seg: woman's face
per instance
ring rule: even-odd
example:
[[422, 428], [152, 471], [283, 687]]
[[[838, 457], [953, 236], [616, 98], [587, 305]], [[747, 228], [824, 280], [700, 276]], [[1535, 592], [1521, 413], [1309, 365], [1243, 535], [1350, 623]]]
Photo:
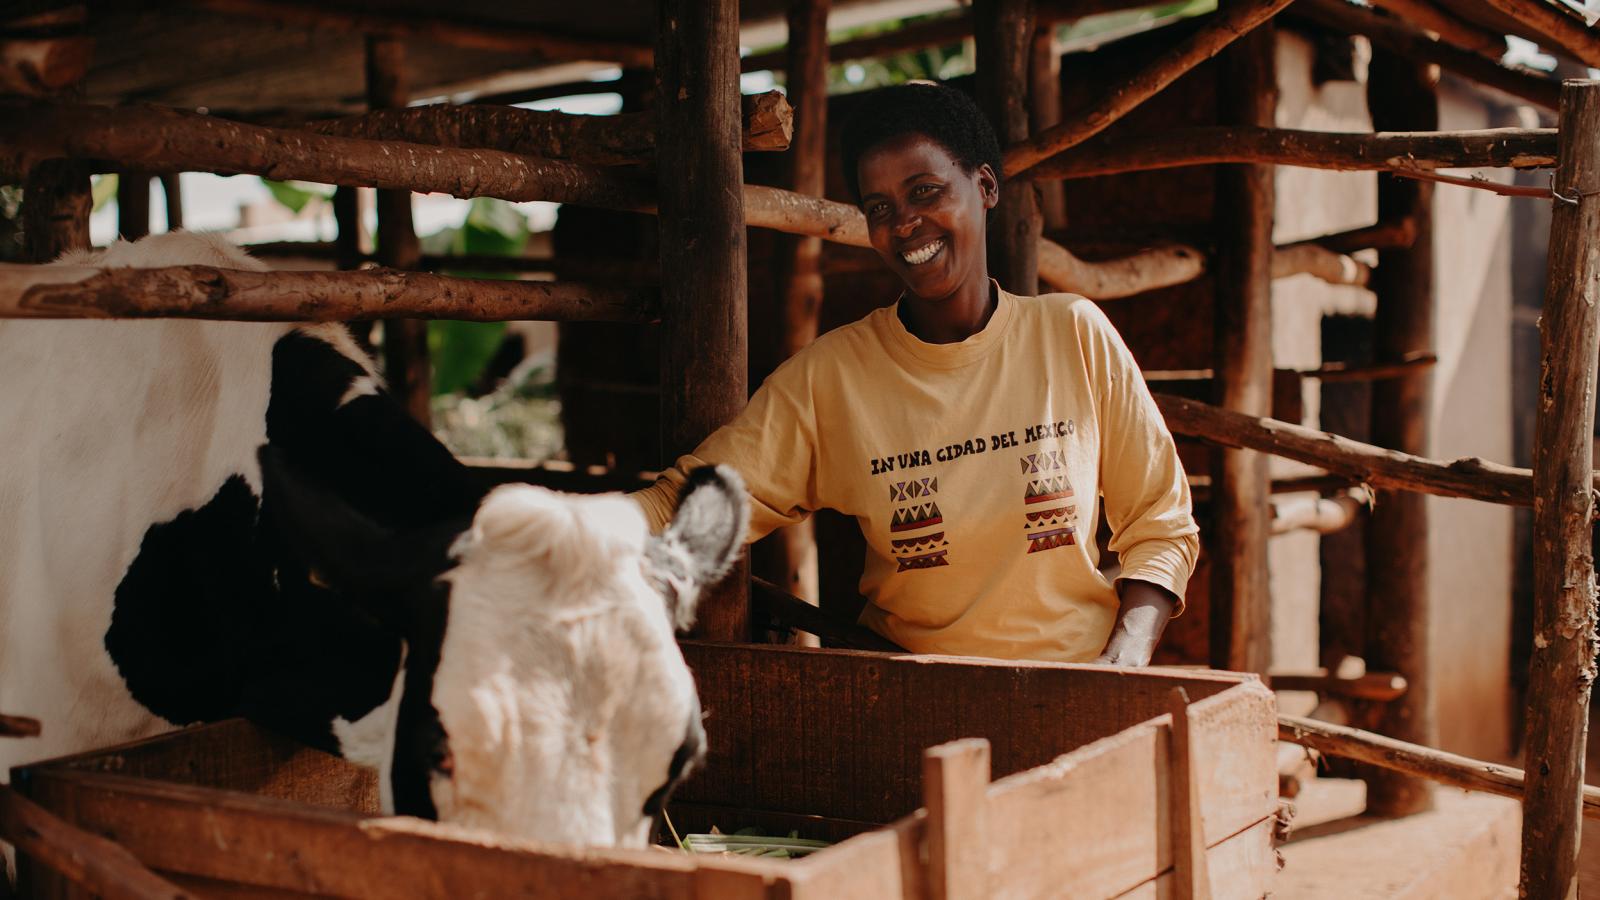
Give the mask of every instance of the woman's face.
[[987, 163], [968, 173], [938, 143], [920, 134], [908, 134], [872, 148], [858, 160], [858, 178], [870, 241], [876, 252], [918, 298], [939, 301], [954, 294], [964, 285], [987, 278], [985, 232], [986, 211], [998, 202], [998, 183]]

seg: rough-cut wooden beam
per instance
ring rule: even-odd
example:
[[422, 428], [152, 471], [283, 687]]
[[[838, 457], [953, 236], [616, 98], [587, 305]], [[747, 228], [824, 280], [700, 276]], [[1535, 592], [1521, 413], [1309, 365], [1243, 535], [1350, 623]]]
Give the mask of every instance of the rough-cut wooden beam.
[[[661, 394], [662, 450], [668, 461], [690, 451], [717, 428], [734, 418], [748, 402], [747, 239], [740, 138], [739, 63], [739, 9], [737, 0], [662, 0], [659, 7], [656, 110], [659, 116], [658, 167], [660, 258], [662, 279]], [[700, 604], [696, 633], [713, 640], [748, 641], [750, 636], [747, 565], [741, 565]]]
[[10, 786], [0, 784], [0, 838], [26, 855], [34, 863], [58, 873], [73, 884], [83, 888], [86, 895], [104, 897], [110, 900], [194, 900], [195, 896], [151, 872], [128, 850], [106, 838], [71, 825], [26, 798]]
[[178, 173], [167, 173], [158, 176], [158, 180], [162, 187], [167, 223], [167, 231], [181, 230], [184, 226], [183, 204], [180, 177]]
[[0, 93], [36, 97], [50, 96], [80, 83], [88, 69], [93, 49], [93, 39], [81, 33], [87, 20], [87, 7], [81, 3], [0, 21]]
[[[426, 321], [388, 318], [383, 321], [382, 358], [389, 391], [413, 418], [428, 428], [431, 422], [432, 371]], [[417, 268], [421, 253], [420, 243], [415, 232], [411, 191], [388, 189], [376, 191], [377, 257], [381, 266], [407, 271]], [[366, 35], [366, 92], [369, 108], [376, 110], [405, 109], [410, 97], [405, 43], [392, 35]]]
[[[653, 262], [628, 259], [599, 259], [564, 257], [499, 256], [475, 254], [422, 254], [416, 267], [423, 271], [549, 273], [562, 280], [609, 284], [660, 285], [659, 267]], [[258, 257], [339, 261], [345, 258], [341, 242], [285, 241], [243, 245], [243, 249]], [[356, 248], [351, 265], [340, 264], [341, 269], [353, 268], [365, 261], [376, 261], [376, 255], [362, 253]]]
[[[976, 58], [976, 99], [990, 121], [1002, 146], [1025, 141], [1029, 134], [1028, 93], [1029, 65], [1034, 24], [1033, 0], [976, 0], [974, 11]], [[1038, 293], [1038, 245], [1041, 234], [1041, 222], [1032, 185], [1025, 181], [1006, 179], [1001, 186], [998, 206], [989, 212], [988, 269], [1003, 289], [1029, 297]]]
[[135, 241], [149, 234], [151, 230], [150, 218], [151, 210], [151, 176], [148, 172], [125, 171], [118, 174], [116, 198], [119, 236], [128, 241]]
[[1337, 253], [1346, 254], [1365, 249], [1403, 249], [1411, 246], [1416, 236], [1416, 224], [1414, 220], [1402, 217], [1393, 220], [1339, 232], [1331, 233], [1279, 246], [1279, 251], [1289, 251], [1305, 244], [1317, 245]]
[[432, 16], [362, 11], [327, 4], [286, 0], [186, 0], [193, 6], [215, 12], [259, 19], [285, 25], [425, 41], [468, 49], [533, 55], [539, 61], [593, 60], [615, 62], [624, 66], [650, 66], [653, 54], [648, 46], [618, 41], [607, 41], [554, 34], [549, 29], [520, 27], [506, 22], [470, 23], [452, 15]]
[[0, 173], [19, 174], [38, 161], [65, 157], [93, 160], [116, 160], [119, 167], [261, 175], [268, 178], [451, 194], [460, 197], [491, 196], [518, 202], [532, 200], [570, 202], [615, 209], [653, 209], [653, 192], [648, 185], [603, 168], [487, 150], [466, 150], [318, 135], [302, 131], [255, 126], [150, 106], [112, 108], [80, 105], [0, 104], [0, 132], [8, 136], [0, 151]]
[[[1033, 36], [1030, 59], [1029, 100], [1030, 133], [1040, 133], [1060, 123], [1062, 113], [1062, 103], [1060, 87], [1061, 71], [1061, 52], [1055, 37], [1056, 29], [1043, 21], [1036, 8], [1036, 20], [1040, 20]], [[1064, 185], [1057, 181], [1035, 182], [1043, 228], [1046, 232], [1063, 230], [1068, 226]]]
[[1035, 178], [1079, 178], [1196, 165], [1227, 163], [1262, 163], [1348, 171], [1364, 170], [1397, 171], [1471, 167], [1537, 168], [1554, 165], [1557, 132], [1553, 129], [1499, 129], [1447, 132], [1343, 133], [1237, 126], [1207, 126], [1097, 142], [1042, 164], [1029, 174]]
[[1193, 68], [1218, 53], [1236, 39], [1266, 21], [1289, 4], [1290, 0], [1245, 0], [1220, 9], [1205, 26], [1183, 41], [1168, 54], [1151, 64], [1127, 81], [1104, 92], [1103, 99], [1054, 128], [1005, 149], [1004, 164], [1007, 176], [1016, 176], [1045, 160], [1096, 135]]
[[[877, 58], [928, 47], [960, 42], [973, 35], [972, 12], [964, 9], [947, 16], [928, 20], [880, 34], [833, 44], [828, 47], [828, 56], [834, 63], [858, 59]], [[752, 54], [743, 58], [740, 64], [743, 72], [784, 69], [789, 63], [788, 50], [781, 48], [773, 51]]]
[[[600, 165], [619, 165], [654, 161], [657, 131], [653, 112], [612, 115], [581, 115], [486, 105], [457, 106], [441, 104], [403, 109], [376, 110], [367, 114], [305, 124], [306, 130], [329, 135], [450, 147], [502, 150], [510, 153]], [[740, 97], [743, 115], [742, 147], [748, 151], [781, 151], [788, 148], [793, 130], [793, 111], [783, 93], [772, 91]]]
[[[1269, 166], [1231, 165], [1217, 168], [1214, 197], [1217, 243], [1214, 274], [1213, 391], [1218, 406], [1243, 414], [1265, 416], [1272, 413], [1273, 385], [1272, 333], [1273, 225], [1276, 202], [1274, 172]], [[1210, 656], [1213, 667], [1266, 674], [1271, 662], [1271, 596], [1269, 588], [1267, 550], [1271, 529], [1269, 457], [1249, 449], [1219, 448], [1212, 453], [1213, 491], [1211, 505], [1212, 542]], [[1276, 107], [1275, 31], [1270, 24], [1262, 24], [1221, 53], [1215, 72], [1219, 121], [1249, 127], [1271, 125]], [[1219, 0], [1218, 16], [1229, 17], [1249, 7], [1249, 0]]]
[[1392, 14], [1395, 18], [1432, 33], [1458, 47], [1481, 54], [1488, 58], [1497, 60], [1505, 54], [1507, 46], [1504, 35], [1499, 35], [1470, 23], [1436, 5], [1430, 0], [1375, 0], [1374, 5]]
[[557, 282], [458, 279], [423, 273], [373, 269], [356, 272], [259, 272], [196, 266], [149, 269], [100, 269], [95, 267], [0, 264], [0, 318], [123, 318], [174, 317], [254, 321], [350, 321], [395, 316], [482, 321], [520, 320], [653, 322], [659, 314], [655, 291]]
[[1410, 376], [1420, 369], [1436, 366], [1438, 360], [1437, 355], [1430, 351], [1418, 351], [1404, 354], [1401, 360], [1390, 363], [1355, 365], [1337, 362], [1324, 364], [1316, 369], [1301, 371], [1302, 376], [1318, 378], [1325, 383], [1371, 381], [1383, 380]]
[[[1519, 506], [1531, 506], [1533, 497], [1531, 470], [1506, 466], [1473, 457], [1444, 461], [1394, 451], [1282, 421], [1240, 414], [1196, 401], [1158, 393], [1155, 398], [1173, 432], [1228, 446], [1246, 447], [1305, 462], [1380, 488], [1384, 487]], [[1595, 477], [1595, 487], [1600, 490], [1600, 476]]]
[[1578, 12], [1565, 8], [1558, 2], [1546, 2], [1542, 0], [1484, 0], [1487, 4], [1504, 13], [1538, 34], [1544, 36], [1549, 47], [1563, 51], [1590, 67], [1600, 67], [1600, 29], [1586, 25]]
[[1396, 673], [1380, 673], [1374, 672], [1352, 677], [1341, 677], [1322, 668], [1307, 672], [1271, 672], [1269, 681], [1273, 690], [1311, 691], [1320, 694], [1376, 702], [1389, 702], [1403, 695], [1408, 687], [1407, 679]]
[[1346, 254], [1335, 252], [1317, 243], [1299, 243], [1291, 246], [1278, 248], [1273, 252], [1271, 262], [1271, 276], [1275, 279], [1287, 277], [1298, 274], [1308, 274], [1330, 284], [1366, 286], [1372, 275], [1371, 267]]
[[0, 714], [0, 736], [7, 737], [33, 737], [41, 734], [41, 723], [36, 719], [25, 717]]
[[[1517, 798], [1523, 798], [1525, 787], [1525, 770], [1469, 758], [1362, 730], [1301, 717], [1279, 714], [1278, 739], [1307, 747], [1325, 755], [1348, 759], [1466, 789]], [[1581, 800], [1583, 817], [1600, 818], [1600, 788], [1584, 786]], [[1576, 896], [1572, 894], [1529, 894], [1523, 896]]]
[[1600, 351], [1600, 120], [1600, 81], [1567, 81], [1563, 87], [1560, 115], [1561, 142], [1554, 188], [1569, 200], [1553, 204], [1544, 306], [1540, 320], [1541, 365], [1534, 446], [1534, 644], [1530, 664], [1524, 759], [1529, 773], [1523, 806], [1521, 894], [1528, 897], [1576, 897], [1580, 840], [1580, 815], [1591, 686], [1596, 676], [1595, 567], [1592, 553], [1594, 497], [1591, 477], [1597, 358]]
[[[0, 150], [0, 173], [19, 173], [35, 162], [63, 156], [118, 160], [157, 169], [257, 174], [273, 178], [451, 194], [460, 197], [490, 196], [513, 201], [547, 200], [629, 211], [656, 212], [655, 191], [647, 184], [606, 168], [495, 151], [445, 148], [406, 143], [385, 143], [249, 125], [152, 107], [113, 108], [69, 105], [0, 105], [0, 130], [9, 136]], [[1079, 259], [1057, 244], [1040, 241], [1040, 276], [1054, 287], [1099, 299], [1122, 297], [1190, 280], [1204, 270], [1204, 258], [1193, 248], [1162, 246], [1120, 259], [1090, 262]], [[864, 218], [857, 207], [766, 186], [745, 185], [746, 224], [863, 247], [868, 247]]]
[[1343, 493], [1332, 497], [1320, 497], [1302, 496], [1271, 500], [1270, 533], [1275, 535], [1304, 530], [1325, 534], [1337, 533], [1350, 526], [1369, 503], [1369, 497], [1359, 489], [1349, 489]]
[[[1365, 531], [1366, 634], [1363, 655], [1370, 667], [1402, 673], [1411, 685], [1405, 697], [1392, 704], [1356, 711], [1358, 725], [1425, 746], [1438, 743], [1437, 721], [1433, 705], [1429, 642], [1431, 627], [1427, 498], [1412, 492], [1395, 492], [1379, 497]], [[1432, 188], [1430, 184], [1378, 176], [1378, 218], [1412, 221], [1416, 232], [1410, 248], [1381, 251], [1371, 287], [1376, 297], [1374, 355], [1379, 365], [1404, 364], [1432, 351], [1435, 302]], [[1437, 129], [1439, 118], [1434, 76], [1427, 64], [1377, 47], [1369, 67], [1367, 102], [1376, 129]], [[1432, 401], [1432, 383], [1430, 367], [1411, 367], [1400, 376], [1373, 384], [1369, 439], [1376, 444], [1419, 456], [1428, 450]], [[1384, 771], [1367, 774], [1368, 809], [1383, 815], [1409, 815], [1432, 807], [1431, 789], [1425, 782]]]
[[[1418, 31], [1417, 27], [1429, 28], [1429, 24], [1401, 12], [1420, 12], [1420, 8], [1433, 8], [1421, 0], [1387, 0], [1382, 5], [1392, 7], [1396, 15], [1392, 16], [1350, 4], [1344, 0], [1316, 0], [1296, 5], [1291, 12], [1297, 18], [1303, 18], [1319, 26], [1368, 37], [1373, 43], [1400, 56], [1434, 64], [1469, 79], [1552, 110], [1558, 101], [1559, 82], [1535, 70], [1524, 67], [1506, 65], [1498, 61], [1505, 50], [1504, 37], [1473, 30], [1481, 39], [1473, 39], [1472, 46], [1457, 43], [1451, 38], [1438, 39]], [[1476, 49], [1497, 40], [1500, 47], [1491, 60]]]
[[989, 875], [987, 863], [988, 800], [987, 795], [991, 774], [991, 749], [988, 739], [969, 738], [934, 746], [923, 751], [922, 784], [926, 819], [927, 895], [931, 900], [978, 900], [989, 896]]

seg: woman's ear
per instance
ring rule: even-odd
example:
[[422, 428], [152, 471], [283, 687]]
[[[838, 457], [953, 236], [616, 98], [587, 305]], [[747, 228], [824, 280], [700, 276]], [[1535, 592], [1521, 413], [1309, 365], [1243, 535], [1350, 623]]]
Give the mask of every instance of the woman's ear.
[[991, 165], [984, 163], [978, 167], [975, 174], [980, 192], [982, 196], [985, 210], [992, 209], [999, 203], [999, 180]]

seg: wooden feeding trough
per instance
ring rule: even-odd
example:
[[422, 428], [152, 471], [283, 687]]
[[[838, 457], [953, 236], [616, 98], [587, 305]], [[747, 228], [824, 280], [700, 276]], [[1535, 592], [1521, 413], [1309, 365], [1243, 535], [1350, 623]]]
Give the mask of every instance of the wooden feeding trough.
[[[801, 860], [762, 859], [649, 850], [584, 850], [523, 842], [411, 819], [378, 817], [374, 774], [235, 720], [15, 770], [14, 787], [59, 819], [120, 844], [147, 868], [201, 896], [482, 897], [770, 898], [1151, 897], [1261, 898], [1276, 867], [1271, 838], [1277, 808], [1272, 694], [1251, 676], [1212, 672], [1134, 671], [1065, 665], [690, 642], [684, 650], [700, 685], [710, 746], [707, 763], [668, 807], [679, 832], [750, 827], [840, 842]], [[80, 888], [70, 882], [22, 844], [24, 896], [75, 896]]]

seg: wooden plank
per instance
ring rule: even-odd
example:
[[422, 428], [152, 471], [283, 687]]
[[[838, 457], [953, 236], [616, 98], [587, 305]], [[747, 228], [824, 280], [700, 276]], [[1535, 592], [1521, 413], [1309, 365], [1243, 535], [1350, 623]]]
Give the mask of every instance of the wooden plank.
[[1561, 199], [1553, 205], [1544, 307], [1540, 322], [1542, 361], [1533, 456], [1535, 489], [1534, 526], [1534, 646], [1530, 662], [1527, 728], [1523, 754], [1529, 775], [1523, 807], [1521, 893], [1531, 897], [1575, 897], [1590, 689], [1595, 676], [1595, 572], [1591, 541], [1595, 503], [1591, 483], [1597, 354], [1600, 350], [1600, 330], [1596, 306], [1600, 299], [1600, 82], [1570, 80], [1564, 83], [1561, 101], [1561, 144], [1554, 188]]
[[660, 316], [656, 290], [572, 283], [455, 278], [426, 273], [385, 270], [264, 272], [197, 266], [144, 269], [103, 269], [95, 267], [0, 264], [0, 318], [123, 318], [172, 317], [250, 321], [358, 321], [400, 314], [415, 318], [445, 318], [475, 321], [533, 320], [650, 322]]
[[55, 259], [67, 250], [91, 248], [88, 220], [92, 204], [89, 165], [71, 160], [45, 160], [26, 170], [21, 215], [26, 257], [35, 262], [45, 262]]
[[[1525, 794], [1525, 771], [1518, 768], [1470, 758], [1399, 740], [1363, 730], [1295, 716], [1279, 715], [1279, 739], [1305, 746], [1325, 755], [1354, 760], [1461, 788], [1520, 799]], [[1582, 815], [1587, 818], [1600, 818], [1600, 788], [1585, 785], [1582, 792]]]
[[[1433, 746], [1439, 742], [1431, 688], [1429, 654], [1428, 498], [1412, 491], [1388, 491], [1375, 498], [1365, 531], [1366, 663], [1371, 669], [1396, 672], [1407, 679], [1408, 691], [1394, 702], [1368, 707], [1357, 716], [1357, 725], [1415, 743]], [[1372, 286], [1377, 302], [1373, 328], [1375, 363], [1394, 365], [1434, 348], [1434, 291], [1433, 190], [1430, 184], [1379, 175], [1379, 221], [1403, 219], [1412, 223], [1414, 238], [1409, 248], [1381, 251]], [[1440, 116], [1430, 66], [1378, 49], [1369, 67], [1368, 102], [1375, 128], [1385, 130], [1437, 128]], [[1432, 403], [1432, 370], [1424, 366], [1373, 384], [1369, 438], [1373, 444], [1410, 454], [1428, 452]], [[1425, 782], [1379, 771], [1368, 778], [1368, 810], [1380, 815], [1409, 815], [1431, 807], [1431, 795]]]
[[149, 234], [151, 230], [150, 220], [151, 208], [151, 174], [134, 171], [122, 171], [118, 176], [116, 199], [118, 219], [118, 236], [125, 240], [135, 241]]
[[[1533, 505], [1532, 471], [1493, 463], [1474, 457], [1438, 461], [1379, 447], [1278, 420], [1249, 416], [1168, 394], [1155, 395], [1169, 428], [1175, 433], [1201, 438], [1211, 443], [1248, 447], [1314, 465], [1377, 487], [1385, 487], [1520, 506]], [[1594, 483], [1600, 488], [1600, 473]]]
[[982, 739], [966, 739], [927, 749], [923, 755], [923, 781], [926, 812], [926, 840], [929, 900], [981, 900], [990, 896], [987, 837], [987, 795], [990, 772], [989, 743]]
[[1014, 178], [1044, 160], [1096, 135], [1202, 62], [1214, 56], [1232, 42], [1266, 21], [1289, 4], [1289, 0], [1245, 0], [1220, 8], [1205, 26], [1122, 84], [1112, 86], [1102, 94], [1103, 99], [1051, 129], [1031, 137], [1028, 141], [1007, 147], [1004, 160], [1005, 176]]
[[1210, 900], [1210, 880], [1203, 820], [1200, 814], [1200, 795], [1199, 778], [1196, 774], [1188, 696], [1181, 686], [1171, 691], [1170, 710], [1171, 715], [1169, 758], [1171, 783], [1169, 787], [1171, 834], [1173, 849], [1173, 900]]
[[[104, 838], [72, 826], [21, 795], [11, 787], [0, 784], [0, 838], [20, 852], [28, 855], [32, 865], [42, 865], [64, 876], [75, 885], [111, 900], [192, 900], [195, 896], [152, 873], [125, 849]], [[7, 877], [0, 866], [0, 881]]]
[[887, 827], [851, 838], [822, 853], [815, 854], [793, 863], [789, 870], [793, 879], [794, 900], [923, 900], [928, 897], [927, 872], [921, 861], [921, 853], [926, 840], [926, 812], [919, 810]]
[[[739, 12], [736, 0], [665, 0], [660, 7], [659, 42], [655, 59], [659, 87], [655, 98], [659, 117], [658, 185], [663, 317], [661, 344], [663, 453], [668, 460], [688, 452], [715, 429], [734, 418], [748, 401], [747, 257], [740, 136], [739, 65]], [[718, 640], [749, 639], [747, 566], [741, 563], [723, 583], [700, 600], [696, 633]]]
[[41, 806], [67, 808], [78, 825], [114, 839], [152, 869], [276, 890], [340, 896], [399, 896], [427, 898], [474, 896], [606, 896], [692, 900], [701, 869], [757, 875], [780, 891], [786, 876], [781, 862], [661, 853], [655, 850], [590, 849], [515, 840], [485, 832], [404, 818], [364, 819], [353, 814], [222, 791], [159, 783], [106, 774], [47, 769], [33, 774], [28, 789]]
[[1440, 168], [1489, 167], [1542, 168], [1554, 165], [1555, 133], [1553, 129], [1494, 129], [1448, 132], [1406, 130], [1381, 133], [1320, 132], [1245, 125], [1221, 125], [1169, 130], [1151, 134], [1102, 140], [1046, 162], [1028, 173], [1033, 179], [1082, 178], [1188, 166], [1233, 163], [1288, 165], [1340, 171], [1428, 172]]
[[1582, 22], [1582, 13], [1567, 8], [1558, 3], [1547, 3], [1542, 0], [1483, 0], [1488, 4], [1547, 39], [1541, 42], [1559, 49], [1590, 67], [1600, 67], [1600, 31]]
[[[976, 48], [976, 99], [991, 123], [1002, 148], [1024, 142], [1029, 138], [1029, 67], [1034, 28], [1034, 0], [977, 0], [974, 5], [974, 32]], [[988, 270], [1002, 288], [1024, 297], [1038, 294], [1038, 247], [1042, 224], [1032, 185], [1022, 179], [1001, 181], [999, 205], [989, 212]]]
[[[1274, 874], [1279, 866], [1274, 847], [1274, 820], [1268, 818], [1210, 848], [1207, 857], [1210, 874], [1209, 888], [1213, 896], [1231, 898], [1261, 898], [1271, 896], [1297, 896], [1290, 894], [1274, 894]], [[1175, 896], [1175, 871], [1169, 870], [1119, 896], [1115, 900], [1162, 900]]]
[[[1275, 194], [1273, 169], [1260, 165], [1221, 166], [1216, 172], [1215, 209], [1219, 239], [1215, 258], [1213, 354], [1217, 406], [1245, 415], [1268, 416], [1272, 411], [1272, 277]], [[1213, 452], [1210, 660], [1213, 667], [1265, 674], [1271, 662], [1271, 598], [1266, 566], [1271, 517], [1268, 457], [1252, 450], [1223, 448]], [[1275, 30], [1265, 23], [1223, 52], [1217, 71], [1218, 115], [1223, 124], [1250, 127], [1271, 126], [1276, 106]], [[1223, 0], [1218, 14], [1240, 15], [1249, 4], [1244, 0]]]

